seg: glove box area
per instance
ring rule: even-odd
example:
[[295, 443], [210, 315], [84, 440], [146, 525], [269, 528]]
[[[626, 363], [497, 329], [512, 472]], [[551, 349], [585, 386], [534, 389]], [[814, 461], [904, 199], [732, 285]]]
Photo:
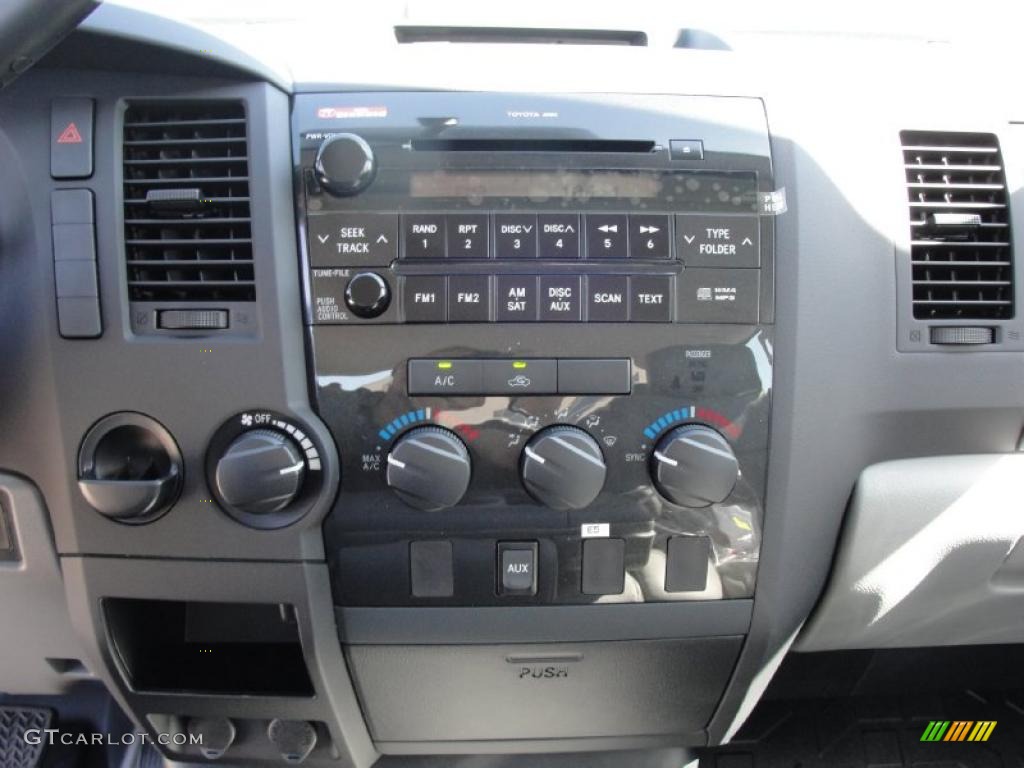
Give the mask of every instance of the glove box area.
[[718, 703], [743, 643], [741, 635], [679, 639], [548, 644], [466, 645], [349, 645], [345, 651], [372, 737], [383, 752], [402, 751], [398, 742], [445, 742], [671, 736], [676, 744], [702, 744], [703, 730]]

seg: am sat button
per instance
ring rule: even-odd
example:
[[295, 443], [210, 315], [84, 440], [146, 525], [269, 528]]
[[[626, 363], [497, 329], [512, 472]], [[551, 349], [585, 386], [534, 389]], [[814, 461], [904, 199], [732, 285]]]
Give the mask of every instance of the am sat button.
[[532, 275], [498, 275], [496, 279], [497, 286], [496, 297], [496, 317], [499, 322], [532, 322], [537, 320], [537, 277]]
[[480, 360], [456, 359], [414, 359], [408, 361], [408, 395], [460, 394], [480, 394], [482, 390], [482, 365]]

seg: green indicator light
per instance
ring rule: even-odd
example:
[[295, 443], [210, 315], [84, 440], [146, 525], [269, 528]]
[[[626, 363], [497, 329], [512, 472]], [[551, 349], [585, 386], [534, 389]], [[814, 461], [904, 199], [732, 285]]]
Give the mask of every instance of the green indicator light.
[[448, 361], [439, 361], [437, 364], [438, 369], [444, 370], [451, 369], [453, 366], [452, 362]]
[[527, 368], [527, 362], [523, 361], [514, 361], [512, 365], [514, 369], [520, 370]]

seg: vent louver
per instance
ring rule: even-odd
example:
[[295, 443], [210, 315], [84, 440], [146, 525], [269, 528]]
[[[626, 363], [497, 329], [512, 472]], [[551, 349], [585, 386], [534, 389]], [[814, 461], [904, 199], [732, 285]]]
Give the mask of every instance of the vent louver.
[[246, 119], [243, 105], [239, 101], [133, 102], [125, 112], [123, 140], [125, 243], [129, 296], [132, 301], [192, 302], [197, 301], [251, 301], [255, 299], [250, 209]]
[[1002, 160], [997, 137], [991, 134], [903, 131], [901, 136], [910, 210], [913, 318], [927, 320], [1005, 319], [1014, 317], [1013, 267], [1007, 190]]

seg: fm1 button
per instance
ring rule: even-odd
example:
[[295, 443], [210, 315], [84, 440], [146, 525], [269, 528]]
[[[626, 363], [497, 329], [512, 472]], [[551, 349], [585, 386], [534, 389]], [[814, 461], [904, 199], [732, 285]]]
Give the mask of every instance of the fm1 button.
[[676, 236], [678, 252], [685, 265], [699, 267], [753, 268], [759, 266], [759, 222], [756, 216], [701, 215], [676, 215]]
[[541, 214], [538, 218], [539, 255], [541, 259], [549, 260], [568, 259], [578, 259], [580, 255], [579, 242], [579, 216], [572, 214]]
[[456, 214], [447, 216], [448, 258], [488, 259], [488, 214]]
[[537, 255], [537, 216], [530, 214], [495, 214], [495, 229], [496, 255], [498, 259], [534, 259]]
[[408, 361], [408, 395], [480, 394], [483, 390], [482, 381], [482, 365], [480, 360], [454, 359], [413, 359]]
[[499, 570], [498, 589], [500, 595], [535, 595], [537, 590], [537, 576], [536, 572], [537, 558], [537, 544], [533, 542], [498, 542], [498, 562]]
[[629, 219], [629, 244], [630, 258], [638, 260], [647, 259], [670, 259], [669, 220], [668, 215], [631, 215]]
[[405, 249], [404, 254], [407, 259], [445, 259], [445, 217], [441, 215], [429, 214], [408, 214], [403, 217], [404, 227]]
[[672, 315], [671, 296], [671, 276], [663, 275], [651, 275], [643, 276], [635, 275], [630, 277], [630, 321], [665, 323], [671, 322]]
[[627, 216], [611, 214], [588, 214], [586, 218], [587, 234], [587, 259], [625, 259], [627, 255]]
[[406, 276], [403, 282], [403, 301], [405, 321], [411, 323], [442, 323], [446, 321], [446, 281], [444, 276]]
[[542, 322], [558, 321], [567, 322], [577, 322], [581, 320], [581, 278], [577, 276], [541, 276], [540, 281], [540, 311], [539, 315]]

